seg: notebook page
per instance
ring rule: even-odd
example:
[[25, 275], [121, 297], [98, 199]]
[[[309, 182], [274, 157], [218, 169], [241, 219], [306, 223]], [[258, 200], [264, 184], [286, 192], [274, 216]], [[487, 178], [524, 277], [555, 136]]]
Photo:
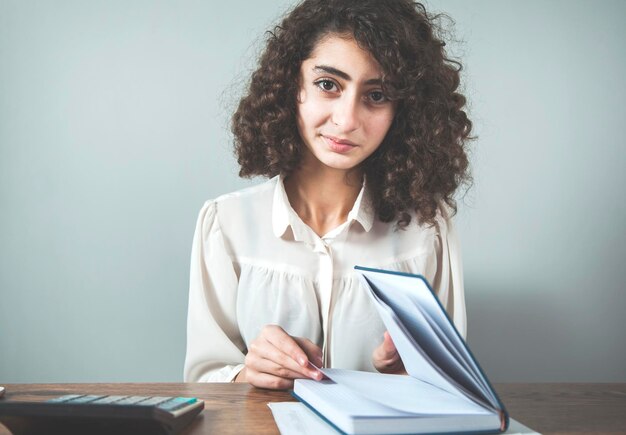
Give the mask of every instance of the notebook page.
[[[476, 370], [474, 366], [468, 366], [460, 356], [458, 349], [450, 350], [446, 344], [452, 344], [449, 340], [444, 344], [440, 335], [444, 331], [434, 331], [438, 324], [433, 324], [432, 320], [427, 317], [419, 301], [414, 297], [416, 288], [424, 282], [410, 277], [411, 288], [406, 290], [398, 286], [399, 280], [387, 283], [384, 278], [404, 278], [400, 276], [396, 276], [385, 274], [366, 274], [366, 278], [370, 281], [375, 292], [379, 292], [379, 297], [394, 310], [411, 335], [422, 347], [431, 360], [464, 389], [476, 397], [482, 397], [489, 401], [490, 395], [486, 392], [485, 387], [478, 376], [480, 372]], [[431, 293], [430, 300], [434, 299]], [[441, 310], [438, 315], [441, 317]]]
[[488, 397], [493, 405], [497, 407], [497, 402], [483, 375], [474, 362], [461, 339], [443, 313], [442, 308], [436, 300], [434, 295], [423, 280], [408, 276], [367, 271], [360, 271], [375, 283], [379, 287], [383, 287], [385, 292], [392, 291], [395, 293], [401, 292], [406, 295], [413, 301], [412, 304], [418, 306], [425, 316], [426, 320], [431, 324], [436, 323], [439, 328], [437, 332], [441, 332], [448, 338], [450, 343], [463, 355], [465, 360], [470, 362], [470, 367], [475, 379], [474, 383], [483, 393], [482, 395]]
[[[365, 415], [375, 417], [383, 416], [390, 417], [403, 417], [410, 416], [409, 413], [387, 406], [377, 401], [372, 400], [364, 396], [342, 384], [329, 380], [317, 381], [310, 379], [297, 379], [293, 390], [297, 394], [303, 393], [303, 389], [312, 392], [318, 398], [322, 400], [324, 405], [331, 409], [340, 409], [342, 414], [347, 414], [351, 416], [360, 416]], [[321, 404], [314, 401], [308, 402], [317, 409]], [[311, 394], [303, 395], [305, 400], [311, 398]]]
[[[430, 322], [426, 319], [419, 303], [413, 298], [409, 297], [410, 293], [398, 288], [397, 284], [393, 287], [386, 283], [381, 283], [378, 275], [370, 274], [365, 274], [366, 278], [373, 285], [373, 289], [378, 295], [398, 316], [410, 334], [422, 348], [428, 357], [444, 372], [457, 383], [476, 397], [484, 397], [485, 393], [479, 380], [474, 376], [470, 370], [457, 359], [458, 352], [450, 352], [433, 329]], [[421, 282], [413, 278], [411, 291]], [[407, 370], [411, 375], [421, 379], [421, 374], [411, 372]], [[392, 335], [395, 343], [396, 337]]]
[[[424, 354], [422, 349], [415, 341], [412, 336], [401, 323], [394, 311], [389, 308], [386, 303], [379, 299], [377, 295], [370, 291], [369, 294], [374, 299], [376, 308], [392, 338], [405, 366], [406, 371], [410, 374], [426, 382], [436, 386], [453, 394], [458, 390], [439, 370], [432, 362], [429, 357]], [[362, 275], [358, 275], [366, 289], [370, 289], [369, 284]]]
[[472, 376], [476, 385], [480, 388], [483, 393], [484, 397], [488, 399], [495, 406], [497, 406], [497, 401], [492, 391], [483, 375], [481, 370], [479, 369], [474, 360], [469, 354], [465, 346], [461, 345], [457, 347], [453, 344], [451, 339], [440, 328], [438, 323], [433, 320], [428, 314], [420, 309], [436, 334], [449, 350], [452, 353], [456, 356], [458, 360], [462, 361], [465, 368]]
[[426, 313], [421, 311], [425, 318], [430, 324], [433, 330], [446, 347], [450, 353], [454, 354], [457, 360], [459, 360], [467, 371], [472, 377], [476, 386], [480, 388], [485, 398], [491, 398], [492, 403], [496, 403], [490, 389], [483, 376], [482, 373], [475, 364], [473, 359], [469, 357], [464, 346], [460, 349], [454, 346], [449, 337], [443, 333], [438, 324], [431, 319]]
[[326, 376], [336, 383], [341, 385], [365, 398], [379, 403], [400, 411], [420, 415], [471, 415], [483, 414], [487, 415], [492, 413], [464, 396], [458, 396], [447, 392], [410, 376], [393, 375], [338, 369], [321, 369]]

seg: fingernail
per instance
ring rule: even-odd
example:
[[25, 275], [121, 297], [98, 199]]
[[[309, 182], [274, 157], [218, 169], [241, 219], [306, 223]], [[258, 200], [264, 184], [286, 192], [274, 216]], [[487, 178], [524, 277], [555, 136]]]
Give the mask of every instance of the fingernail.
[[307, 360], [303, 357], [299, 357], [298, 362], [299, 360], [300, 365], [306, 367], [307, 365]]

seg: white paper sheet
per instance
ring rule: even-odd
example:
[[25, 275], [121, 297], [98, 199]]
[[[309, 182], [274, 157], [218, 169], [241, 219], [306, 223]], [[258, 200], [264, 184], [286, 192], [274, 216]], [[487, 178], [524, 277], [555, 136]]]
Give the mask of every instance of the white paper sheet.
[[300, 402], [270, 402], [268, 405], [272, 413], [281, 435], [337, 435], [341, 433]]
[[[267, 404], [270, 408], [281, 435], [336, 435], [340, 433], [306, 406], [299, 402], [271, 402]], [[507, 435], [541, 435], [517, 421], [511, 418], [509, 428], [504, 434]]]

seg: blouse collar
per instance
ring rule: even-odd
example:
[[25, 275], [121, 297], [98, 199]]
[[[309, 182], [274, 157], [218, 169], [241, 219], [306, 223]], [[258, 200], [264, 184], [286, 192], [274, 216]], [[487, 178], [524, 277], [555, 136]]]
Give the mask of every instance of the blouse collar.
[[[313, 243], [319, 238], [300, 218], [290, 205], [284, 186], [284, 180], [283, 176], [274, 176], [275, 186], [273, 199], [272, 218], [274, 235], [279, 238], [284, 236], [288, 229], [292, 230], [294, 240]], [[364, 182], [362, 187], [352, 208], [348, 215], [346, 223], [331, 231], [325, 236], [330, 238], [337, 234], [345, 225], [349, 226], [352, 221], [358, 222], [366, 232], [370, 231], [373, 225], [375, 215], [372, 203]]]

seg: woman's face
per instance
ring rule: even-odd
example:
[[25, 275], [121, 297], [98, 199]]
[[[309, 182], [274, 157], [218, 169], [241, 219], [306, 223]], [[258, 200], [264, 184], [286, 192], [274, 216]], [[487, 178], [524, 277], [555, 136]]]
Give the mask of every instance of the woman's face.
[[300, 135], [310, 154], [305, 156], [304, 164], [322, 165], [335, 169], [346, 170], [356, 167], [375, 151], [381, 144], [393, 121], [395, 105], [387, 100], [382, 92], [381, 83], [382, 73], [380, 65], [368, 52], [360, 48], [354, 39], [335, 35], [329, 35], [321, 40], [315, 47], [311, 56], [302, 63], [300, 71], [300, 89], [297, 107], [297, 123]]

